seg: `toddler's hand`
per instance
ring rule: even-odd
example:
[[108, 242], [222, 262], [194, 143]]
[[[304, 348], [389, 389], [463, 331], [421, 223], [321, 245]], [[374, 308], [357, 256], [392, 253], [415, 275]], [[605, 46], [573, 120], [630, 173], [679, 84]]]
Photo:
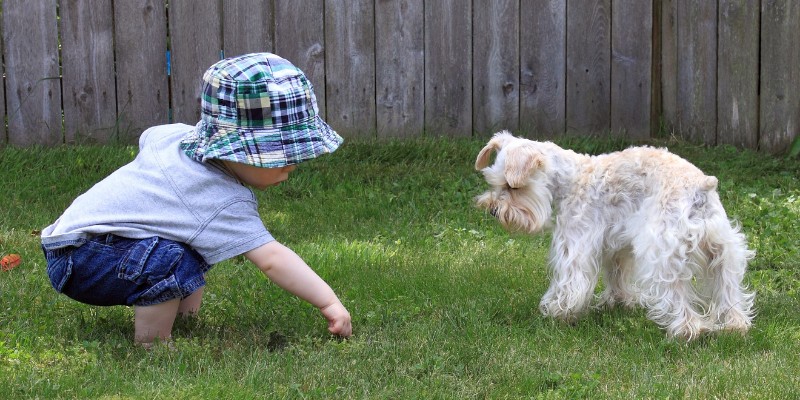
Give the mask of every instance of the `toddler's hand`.
[[344, 337], [350, 337], [352, 333], [351, 318], [348, 312], [342, 304], [338, 301], [319, 310], [328, 321], [328, 330], [333, 334]]

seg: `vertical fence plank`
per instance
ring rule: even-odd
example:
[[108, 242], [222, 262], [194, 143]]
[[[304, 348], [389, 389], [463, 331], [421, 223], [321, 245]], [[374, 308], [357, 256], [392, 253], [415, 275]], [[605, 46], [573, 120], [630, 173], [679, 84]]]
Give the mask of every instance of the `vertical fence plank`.
[[761, 58], [766, 61], [761, 63], [761, 96], [759, 149], [778, 154], [788, 149], [795, 137], [800, 134], [800, 2], [793, 0], [762, 0], [762, 13]]
[[272, 1], [256, 0], [227, 0], [222, 3], [223, 9], [223, 45], [224, 57], [228, 58], [255, 52], [272, 52], [273, 46], [273, 9]]
[[435, 135], [458, 136], [468, 137], [472, 135], [472, 52], [472, 16], [471, 3], [458, 0], [440, 0], [425, 3], [425, 118], [426, 130]]
[[420, 135], [424, 129], [424, 42], [423, 25], [424, 13], [423, 0], [379, 0], [375, 2], [376, 70], [376, 101], [377, 135], [385, 137], [406, 137]]
[[652, 27], [653, 15], [652, 2], [637, 0], [613, 0], [612, 8], [611, 61], [611, 130], [615, 133], [624, 133], [626, 137], [638, 140], [644, 140], [650, 138], [651, 120], [652, 54]]
[[325, 11], [326, 70], [327, 120], [335, 129], [350, 135], [374, 135], [376, 128], [375, 79], [374, 5], [372, 0], [326, 0]]
[[62, 2], [60, 8], [62, 59], [63, 110], [66, 143], [106, 143], [115, 138], [117, 117], [116, 108], [116, 94], [114, 72], [113, 32], [113, 10], [111, 0], [74, 0]]
[[759, 29], [759, 7], [756, 2], [739, 0], [719, 0], [718, 67], [718, 77], [717, 102], [718, 118], [717, 131], [718, 143], [755, 148], [758, 143], [758, 61], [759, 45], [758, 41]]
[[671, 133], [676, 129], [677, 119], [677, 78], [678, 74], [677, 43], [677, 5], [679, 0], [661, 0], [659, 27], [660, 39], [660, 54], [656, 56], [660, 58], [659, 79], [658, 84], [659, 86], [660, 98], [655, 100], [660, 104], [662, 127]]
[[566, 2], [559, 0], [530, 0], [520, 1], [520, 129], [539, 137], [551, 137], [565, 133], [566, 81]]
[[7, 97], [9, 144], [22, 146], [39, 145], [50, 146], [63, 143], [61, 112], [61, 88], [60, 84], [57, 36], [56, 1], [4, 0], [2, 4], [3, 8], [3, 38], [5, 42], [6, 89]]
[[276, 1], [274, 10], [275, 16], [275, 53], [288, 60], [303, 71], [314, 87], [320, 114], [325, 119], [327, 115], [325, 82], [326, 76], [325, 57], [324, 22], [324, 0], [295, 0], [291, 1]]
[[218, 0], [169, 0], [169, 20], [171, 59], [171, 75], [172, 121], [178, 123], [196, 124], [200, 117], [200, 96], [202, 76], [206, 69], [219, 60], [222, 47], [221, 34], [221, 19], [220, 4]]
[[487, 136], [499, 130], [506, 129], [517, 132], [519, 124], [519, 2], [515, 0], [476, 0], [472, 3], [474, 8], [473, 29], [473, 129], [478, 135]]
[[566, 114], [568, 131], [581, 134], [594, 133], [607, 133], [610, 128], [610, 11], [610, 0], [588, 0], [580, 2], [567, 2], [567, 92], [567, 103]]
[[114, 1], [115, 39], [118, 127], [120, 141], [135, 143], [142, 132], [149, 127], [169, 123], [169, 93], [166, 56], [167, 46], [167, 30], [165, 0], [139, 0], [135, 1]]
[[691, 141], [712, 145], [716, 144], [716, 134], [717, 44], [715, 39], [717, 35], [717, 1], [697, 0], [681, 0], [678, 4], [678, 22], [677, 29], [678, 37], [677, 58], [678, 62], [677, 91], [678, 104], [677, 111], [677, 123], [682, 136]]

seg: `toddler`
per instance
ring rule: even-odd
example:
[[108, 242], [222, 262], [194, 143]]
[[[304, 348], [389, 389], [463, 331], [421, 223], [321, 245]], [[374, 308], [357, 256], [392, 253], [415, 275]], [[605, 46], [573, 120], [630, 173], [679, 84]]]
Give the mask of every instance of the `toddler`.
[[169, 340], [175, 316], [196, 314], [202, 301], [205, 273], [215, 264], [242, 254], [279, 286], [318, 308], [327, 321], [330, 333], [345, 337], [351, 336], [351, 316], [330, 287], [295, 252], [276, 241], [262, 223], [252, 188], [263, 189], [286, 180], [299, 163], [335, 151], [344, 140], [320, 118], [312, 86], [300, 69], [271, 53], [253, 53], [217, 62], [203, 74], [201, 119], [196, 126], [174, 124], [152, 127], [140, 135], [138, 156], [78, 197], [54, 223], [41, 232], [49, 279], [55, 290], [83, 303], [102, 306], [123, 305], [134, 306], [134, 342], [149, 348], [155, 339]]

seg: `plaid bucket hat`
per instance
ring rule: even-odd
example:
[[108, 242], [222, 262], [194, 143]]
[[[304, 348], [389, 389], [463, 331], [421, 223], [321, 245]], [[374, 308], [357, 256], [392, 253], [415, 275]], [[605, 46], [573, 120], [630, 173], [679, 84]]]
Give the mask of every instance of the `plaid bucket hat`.
[[299, 163], [336, 150], [344, 140], [318, 116], [318, 108], [312, 86], [302, 71], [285, 59], [270, 53], [254, 53], [222, 60], [209, 67], [203, 77], [201, 100], [201, 119], [193, 130], [182, 139], [181, 148], [192, 159], [202, 162], [212, 159], [226, 160], [266, 168], [276, 168]]

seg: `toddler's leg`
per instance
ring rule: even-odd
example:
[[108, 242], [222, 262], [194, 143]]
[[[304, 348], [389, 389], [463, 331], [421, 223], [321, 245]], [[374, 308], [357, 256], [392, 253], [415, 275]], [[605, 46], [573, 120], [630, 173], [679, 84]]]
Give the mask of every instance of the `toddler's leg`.
[[175, 299], [149, 306], [134, 306], [135, 320], [135, 343], [147, 348], [152, 346], [154, 339], [166, 340], [171, 338], [171, 332], [181, 301], [180, 299]]
[[184, 317], [193, 316], [197, 314], [201, 305], [204, 287], [201, 287], [189, 296], [181, 300], [178, 310], [178, 315]]

